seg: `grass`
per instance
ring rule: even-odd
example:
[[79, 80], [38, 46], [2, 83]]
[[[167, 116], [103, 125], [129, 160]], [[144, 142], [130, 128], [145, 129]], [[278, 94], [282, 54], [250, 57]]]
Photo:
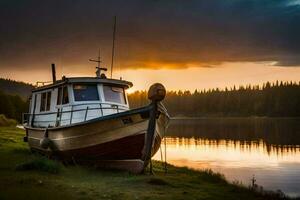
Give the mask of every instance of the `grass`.
[[62, 164], [58, 162], [53, 161], [46, 158], [44, 157], [38, 156], [29, 161], [27, 161], [16, 166], [16, 170], [19, 171], [28, 171], [32, 170], [46, 172], [54, 174], [56, 174], [60, 172], [62, 168]]
[[259, 191], [249, 189], [237, 184], [231, 184], [226, 181], [222, 175], [214, 173], [210, 170], [204, 171], [196, 171], [186, 168], [180, 168], [168, 164], [168, 173], [164, 174], [163, 165], [159, 162], [154, 162], [153, 164], [155, 175], [143, 174], [145, 175], [135, 175], [127, 172], [102, 170], [78, 166], [64, 166], [59, 163], [31, 153], [26, 144], [22, 140], [25, 131], [12, 127], [0, 127], [0, 199], [62, 199], [66, 200], [71, 199], [147, 199], [228, 199], [278, 199], [284, 197], [276, 193], [258, 192]]

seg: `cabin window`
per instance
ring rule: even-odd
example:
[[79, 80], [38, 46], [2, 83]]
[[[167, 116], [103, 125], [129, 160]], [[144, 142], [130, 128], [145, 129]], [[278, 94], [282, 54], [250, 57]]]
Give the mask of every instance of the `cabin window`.
[[51, 106], [51, 91], [47, 92], [41, 93], [41, 101], [40, 110], [41, 112], [45, 111], [49, 111]]
[[45, 111], [46, 96], [46, 93], [42, 93], [41, 96], [41, 100], [40, 111]]
[[68, 104], [69, 102], [68, 91], [68, 87], [66, 86], [62, 86], [64, 87], [59, 87], [58, 90], [57, 101], [57, 105]]
[[57, 101], [57, 105], [61, 105], [62, 103], [62, 87], [59, 87], [58, 90]]
[[47, 96], [46, 107], [46, 111], [49, 111], [50, 110], [51, 102], [51, 92], [49, 92], [51, 91], [47, 92]]
[[104, 85], [103, 88], [105, 100], [106, 101], [122, 104], [126, 104], [126, 101], [124, 88], [118, 87], [108, 86]]
[[99, 99], [98, 91], [97, 89], [97, 85], [95, 84], [96, 85], [91, 84], [87, 85], [81, 84], [74, 84], [73, 88], [74, 92], [74, 95], [75, 101], [98, 101]]
[[68, 88], [69, 87], [65, 86], [63, 88], [63, 95], [61, 96], [63, 96], [62, 100], [62, 104], [68, 104], [69, 102], [68, 92]]

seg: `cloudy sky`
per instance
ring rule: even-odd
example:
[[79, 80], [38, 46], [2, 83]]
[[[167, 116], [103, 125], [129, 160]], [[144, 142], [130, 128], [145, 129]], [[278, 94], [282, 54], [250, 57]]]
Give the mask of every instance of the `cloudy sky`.
[[51, 79], [49, 65], [53, 62], [57, 64], [58, 74], [75, 75], [94, 75], [94, 64], [87, 62], [89, 58], [96, 57], [99, 46], [104, 66], [110, 66], [113, 20], [113, 16], [117, 14], [117, 25], [115, 78], [122, 76], [129, 79], [139, 85], [135, 89], [142, 89], [154, 81], [162, 82], [172, 89], [187, 89], [230, 86], [234, 84], [260, 83], [264, 81], [273, 81], [277, 79], [300, 81], [300, 0], [188, 0], [148, 0], [144, 1], [136, 0], [112, 0], [108, 1], [94, 0], [0, 0], [0, 76], [31, 82]]

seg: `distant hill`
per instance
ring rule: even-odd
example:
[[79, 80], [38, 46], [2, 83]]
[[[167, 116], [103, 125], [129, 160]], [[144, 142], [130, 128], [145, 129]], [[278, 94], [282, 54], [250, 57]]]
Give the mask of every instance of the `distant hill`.
[[24, 100], [25, 100], [30, 96], [31, 92], [31, 91], [34, 87], [33, 85], [26, 83], [12, 80], [8, 79], [0, 78], [0, 91], [2, 91], [7, 94], [14, 95], [18, 95]]

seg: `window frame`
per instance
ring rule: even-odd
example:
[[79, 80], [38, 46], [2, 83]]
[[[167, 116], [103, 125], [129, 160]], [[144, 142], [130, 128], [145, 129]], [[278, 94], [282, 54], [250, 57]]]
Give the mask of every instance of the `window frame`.
[[[64, 86], [59, 86], [57, 89], [57, 96], [56, 105], [59, 106], [68, 105], [70, 102], [69, 92], [68, 85], [62, 85]], [[66, 98], [67, 100], [66, 102], [64, 101], [65, 99], [63, 98], [68, 97]], [[64, 96], [66, 91], [67, 95], [65, 96]]]
[[[124, 87], [118, 85], [104, 84], [102, 85], [103, 97], [104, 101], [107, 102], [114, 104], [122, 105], [123, 106], [127, 106], [128, 104], [127, 100], [126, 91]], [[122, 89], [123, 92], [122, 92], [124, 100], [124, 103], [121, 103], [107, 100], [106, 97], [105, 93], [105, 89], [104, 89], [106, 86], [111, 88], [111, 89], [113, 92], [112, 88], [118, 88]]]
[[46, 94], [47, 97], [46, 102], [45, 109], [46, 111], [50, 111], [51, 109], [51, 105], [52, 91], [48, 91]]
[[[70, 103], [69, 92], [68, 86], [66, 85], [62, 87], [62, 104], [60, 105], [65, 105]], [[65, 95], [66, 92], [67, 95]]]
[[[98, 88], [99, 87], [98, 83], [75, 83], [71, 85], [73, 86], [72, 87], [73, 99], [75, 103], [88, 102], [100, 102], [102, 98], [101, 95], [101, 94]], [[85, 86], [94, 86], [95, 88], [96, 93], [97, 91], [97, 99], [91, 100], [76, 100], [75, 87], [76, 86], [78, 85]]]
[[42, 112], [47, 112], [51, 111], [51, 105], [52, 91], [50, 90], [42, 92], [40, 94], [40, 104], [39, 108], [40, 107], [39, 111]]

